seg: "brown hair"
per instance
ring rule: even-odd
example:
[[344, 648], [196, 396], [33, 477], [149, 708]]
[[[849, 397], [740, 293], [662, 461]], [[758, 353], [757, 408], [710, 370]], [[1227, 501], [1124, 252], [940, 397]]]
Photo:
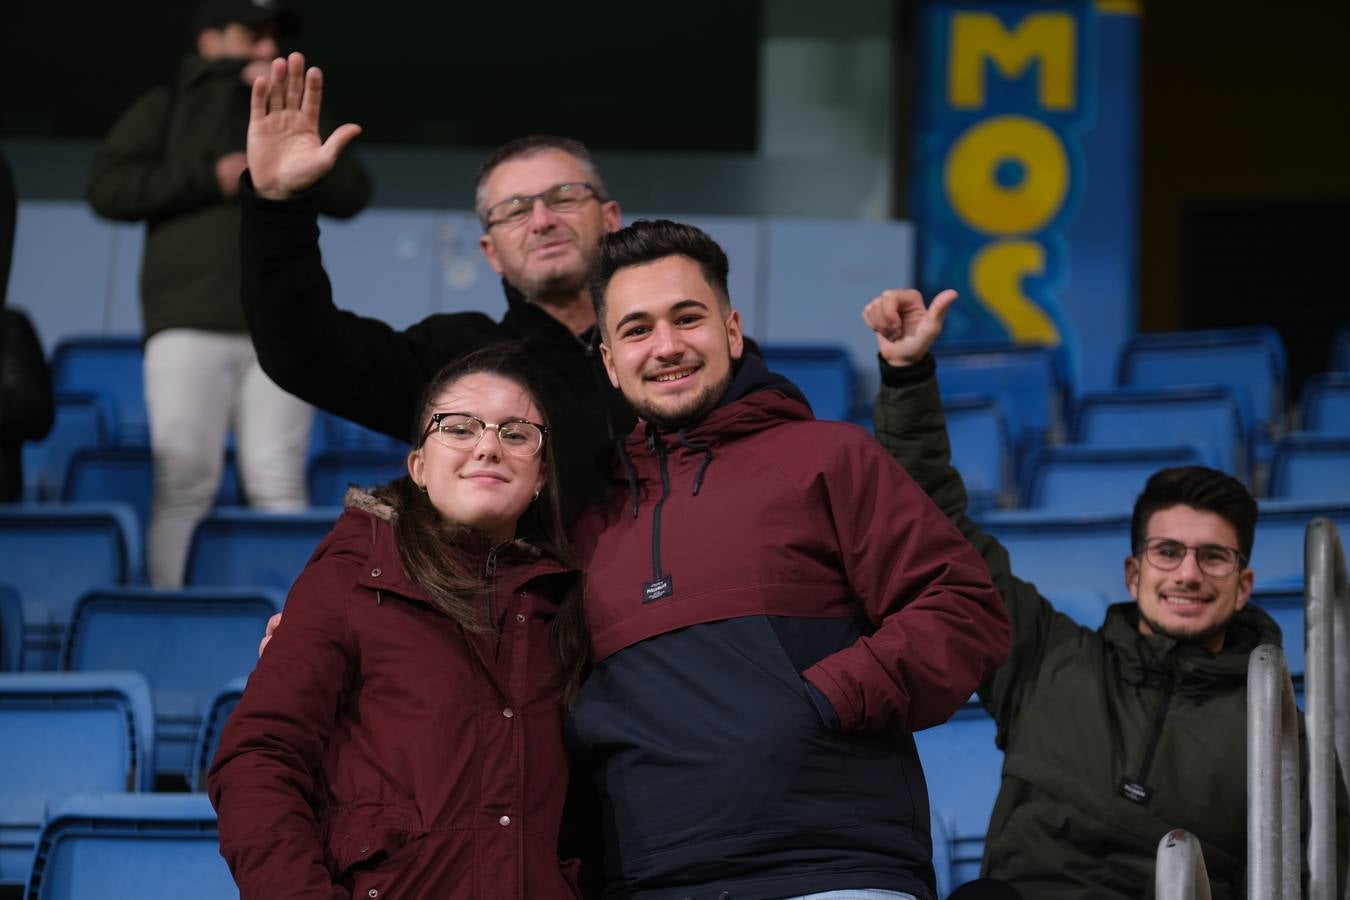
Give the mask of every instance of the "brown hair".
[[[487, 586], [479, 574], [464, 570], [450, 550], [466, 531], [463, 525], [447, 521], [407, 475], [372, 491], [377, 498], [391, 505], [396, 512], [393, 525], [400, 561], [409, 578], [425, 590], [436, 607], [468, 632], [489, 633], [496, 631], [487, 614]], [[428, 383], [418, 404], [411, 440], [414, 449], [421, 448], [435, 401], [454, 384], [472, 374], [492, 374], [515, 382], [527, 393], [548, 421], [520, 355], [525, 351], [513, 345], [497, 345], [468, 355], [442, 368]], [[546, 437], [541, 453], [545, 482], [537, 500], [529, 505], [517, 524], [517, 537], [566, 567], [577, 566], [562, 523], [561, 504], [551, 437]], [[587, 660], [589, 642], [582, 610], [579, 584], [563, 595], [552, 629], [554, 646], [562, 667], [564, 699], [572, 704]]]

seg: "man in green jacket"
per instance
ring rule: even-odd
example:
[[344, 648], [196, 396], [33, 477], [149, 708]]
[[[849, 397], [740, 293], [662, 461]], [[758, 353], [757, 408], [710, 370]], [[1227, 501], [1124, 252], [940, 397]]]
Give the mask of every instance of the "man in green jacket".
[[[208, 0], [197, 9], [194, 22], [195, 52], [184, 59], [174, 83], [145, 93], [117, 121], [95, 157], [87, 196], [96, 213], [111, 219], [146, 222], [141, 281], [146, 395], [155, 468], [155, 494], [148, 541], [149, 574], [157, 586], [179, 585], [192, 528], [210, 509], [221, 478], [226, 431], [233, 425], [243, 485], [251, 505], [274, 510], [300, 509], [307, 505], [304, 471], [312, 409], [273, 384], [259, 366], [249, 338], [240, 299], [239, 182], [244, 167], [251, 84], [279, 53], [275, 34], [294, 29], [295, 19], [258, 0]], [[372, 186], [364, 168], [348, 153], [318, 186], [319, 208], [330, 216], [351, 217], [367, 204]]]
[[966, 489], [952, 465], [931, 348], [956, 294], [943, 291], [927, 309], [917, 291], [887, 291], [867, 306], [863, 318], [877, 334], [883, 377], [873, 416], [876, 435], [982, 554], [1010, 615], [1013, 645], [1007, 662], [979, 691], [980, 700], [997, 723], [997, 743], [1005, 753], [1001, 786], [987, 834], [977, 896], [992, 896], [993, 878], [1030, 900], [1085, 897], [1126, 900], [1153, 896], [1157, 842], [1170, 830], [1182, 827], [1200, 838], [1214, 900], [1243, 897], [1246, 862], [1246, 685], [1248, 654], [1260, 643], [1280, 643], [1280, 629], [1265, 612], [1249, 604], [1254, 575], [1249, 566], [1258, 507], [1243, 484], [1221, 472], [1201, 467], [1168, 468], [1153, 475], [1134, 507], [1130, 554], [1124, 561], [1125, 585], [1134, 601], [1110, 606], [1104, 625], [1094, 632], [1056, 611], [1034, 586], [1013, 576], [1006, 550], [968, 518]]

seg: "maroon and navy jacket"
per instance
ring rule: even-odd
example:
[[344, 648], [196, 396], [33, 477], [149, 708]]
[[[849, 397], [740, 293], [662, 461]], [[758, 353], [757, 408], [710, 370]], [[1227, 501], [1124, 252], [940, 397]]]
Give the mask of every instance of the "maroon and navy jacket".
[[580, 694], [568, 735], [602, 793], [606, 831], [606, 898], [759, 900], [848, 888], [881, 888], [934, 897], [927, 791], [911, 733], [945, 721], [1004, 659], [1009, 641], [1006, 616], [982, 560], [893, 459], [865, 431], [850, 424], [815, 420], [797, 390], [751, 358], [742, 363], [724, 402], [697, 425], [670, 434], [640, 424], [621, 448], [629, 487], [582, 517], [574, 536], [586, 568], [586, 609], [595, 666]]
[[225, 729], [207, 784], [219, 817], [220, 847], [246, 900], [253, 898], [349, 898], [505, 900], [575, 900], [575, 867], [558, 862], [557, 838], [569, 771], [563, 747], [558, 667], [548, 632], [560, 598], [577, 576], [519, 541], [493, 548], [482, 533], [464, 532], [455, 544], [463, 564], [484, 573], [500, 634], [470, 634], [430, 604], [425, 593], [402, 572], [391, 526], [365, 496], [370, 511], [348, 508], [318, 549], [288, 596], [283, 622], [262, 657]]

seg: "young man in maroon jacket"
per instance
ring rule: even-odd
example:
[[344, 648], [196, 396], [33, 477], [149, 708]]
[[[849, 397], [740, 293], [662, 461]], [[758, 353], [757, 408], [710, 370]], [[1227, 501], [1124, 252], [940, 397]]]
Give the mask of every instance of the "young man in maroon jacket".
[[591, 285], [607, 373], [643, 420], [619, 449], [614, 473], [628, 484], [582, 516], [574, 535], [589, 576], [585, 603], [595, 666], [579, 697], [569, 738], [604, 798], [606, 896], [651, 900], [868, 896], [932, 900], [934, 888], [926, 790], [911, 732], [945, 721], [1006, 656], [1008, 623], [981, 558], [871, 436], [850, 424], [816, 421], [798, 390], [744, 351], [740, 320], [728, 301], [725, 253], [698, 229], [670, 222], [640, 222], [603, 238]]

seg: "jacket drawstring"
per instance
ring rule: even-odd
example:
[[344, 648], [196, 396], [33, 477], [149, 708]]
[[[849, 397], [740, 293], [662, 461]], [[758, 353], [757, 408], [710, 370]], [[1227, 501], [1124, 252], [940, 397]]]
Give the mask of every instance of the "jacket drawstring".
[[697, 470], [693, 482], [692, 495], [697, 496], [699, 492], [706, 469], [714, 458], [713, 451], [709, 445], [690, 441], [682, 428], [677, 433], [677, 438], [681, 446], [696, 452], [704, 452], [704, 458]]

